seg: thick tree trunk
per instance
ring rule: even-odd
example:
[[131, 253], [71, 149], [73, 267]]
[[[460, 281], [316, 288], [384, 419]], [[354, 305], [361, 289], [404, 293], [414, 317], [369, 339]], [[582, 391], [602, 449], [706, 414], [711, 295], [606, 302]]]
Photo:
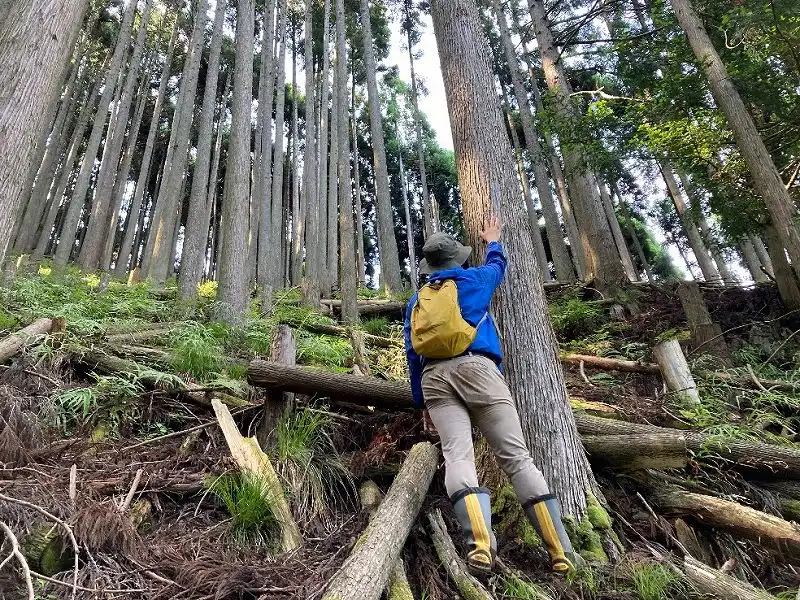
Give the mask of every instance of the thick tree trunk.
[[[520, 201], [510, 145], [503, 131], [502, 113], [495, 94], [487, 44], [483, 34], [477, 7], [473, 0], [436, 0], [431, 7], [452, 128], [465, 224], [476, 256], [484, 246], [478, 234], [492, 211], [498, 211], [505, 225], [503, 241], [510, 260], [505, 279], [496, 296], [496, 313], [503, 337], [507, 379], [521, 418], [525, 438], [534, 459], [562, 503], [565, 514], [580, 518], [586, 510], [586, 490], [599, 492], [580, 443], [569, 406], [555, 338], [548, 316], [544, 293], [525, 211]], [[491, 197], [499, 197], [499, 206], [491, 207]]]
[[632, 281], [638, 281], [639, 277], [620, 227], [612, 200], [604, 184], [600, 182], [599, 189], [605, 215], [608, 222], [625, 271], [628, 277]]
[[344, 565], [329, 582], [323, 595], [323, 600], [378, 600], [386, 585], [424, 500], [438, 464], [439, 452], [431, 443], [423, 442], [413, 446], [394, 482]]
[[321, 287], [320, 282], [324, 269], [322, 262], [325, 255], [325, 246], [321, 242], [320, 212], [317, 185], [317, 167], [316, 144], [317, 140], [315, 114], [315, 94], [314, 61], [311, 41], [313, 37], [313, 17], [312, 0], [306, 0], [305, 25], [305, 92], [305, 148], [303, 166], [304, 179], [303, 184], [303, 195], [306, 214], [305, 259], [305, 270], [302, 289], [304, 302], [311, 307], [318, 307], [321, 296]]
[[103, 82], [103, 90], [94, 119], [91, 132], [64, 220], [62, 224], [58, 245], [54, 257], [54, 263], [58, 266], [64, 266], [68, 262], [76, 241], [78, 228], [97, 155], [108, 118], [110, 105], [118, 86], [117, 82], [130, 41], [132, 26], [137, 3], [130, 0], [123, 13], [123, 18], [114, 52]]
[[[586, 277], [594, 282], [601, 291], [609, 291], [628, 280], [615, 245], [612, 233], [604, 214], [596, 180], [589, 168], [588, 157], [581, 141], [564, 136], [560, 141], [562, 148], [572, 204], [581, 239], [586, 261]], [[554, 95], [554, 108], [565, 122], [575, 122], [576, 115], [570, 99], [571, 89], [560, 54], [553, 39], [542, 0], [527, 0], [533, 21], [533, 27], [538, 43], [548, 87]]]
[[242, 258], [247, 255], [251, 129], [250, 125], [251, 117], [254, 33], [254, 0], [238, 0], [235, 45], [236, 52], [235, 71], [233, 86], [231, 130], [226, 171], [226, 196], [223, 200], [220, 227], [224, 234], [220, 249], [219, 268], [219, 283], [217, 299], [220, 319], [229, 324], [240, 323], [244, 318], [248, 302], [248, 283], [246, 266]]
[[687, 238], [705, 280], [710, 283], [721, 283], [721, 277], [704, 242], [699, 230], [684, 199], [683, 193], [675, 178], [671, 165], [660, 162], [659, 167], [667, 188], [668, 193], [672, 200], [677, 213], [682, 224]]
[[800, 525], [786, 521], [779, 517], [733, 502], [712, 496], [688, 492], [678, 488], [655, 489], [651, 495], [656, 504], [666, 512], [683, 515], [690, 515], [702, 519], [703, 523], [755, 541], [761, 547], [767, 548], [786, 558], [793, 564], [800, 564]]
[[[158, 92], [156, 96], [149, 128], [133, 198], [131, 204], [131, 212], [122, 242], [117, 256], [115, 268], [115, 275], [122, 278], [127, 270], [130, 255], [135, 250], [134, 241], [137, 231], [141, 234], [138, 226], [140, 213], [145, 201], [145, 195], [148, 185], [155, 143], [169, 78], [178, 30], [178, 23], [176, 18], [173, 28], [164, 64], [161, 72]], [[131, 263], [131, 268], [136, 267], [134, 259]]]
[[11, 334], [0, 340], [0, 364], [4, 362], [15, 355], [26, 346], [30, 344], [41, 336], [51, 331], [56, 325], [56, 320], [49, 318], [40, 318], [24, 328], [16, 332]]
[[523, 194], [528, 213], [534, 247], [542, 278], [546, 282], [553, 281], [540, 229], [538, 215], [532, 198], [528, 176], [522, 161], [522, 151], [519, 138], [511, 112], [505, 87], [501, 81], [501, 87], [503, 91], [504, 108], [514, 150], [518, 174], [522, 187]]
[[798, 212], [758, 131], [734, 84], [704, 27], [700, 18], [694, 10], [689, 0], [670, 0], [678, 21], [684, 30], [699, 65], [705, 74], [716, 103], [727, 117], [740, 151], [752, 176], [755, 190], [762, 197], [776, 230], [777, 238], [789, 254], [795, 279], [800, 278], [800, 233], [797, 226]]
[[368, 102], [370, 114], [370, 127], [373, 152], [376, 203], [376, 216], [380, 250], [381, 280], [388, 295], [400, 293], [403, 289], [401, 277], [392, 205], [391, 200], [380, 101], [377, 85], [377, 69], [370, 18], [369, 4], [368, 0], [360, 0], [360, 14], [368, 94]]
[[545, 157], [539, 142], [538, 133], [535, 129], [527, 92], [523, 84], [518, 65], [515, 50], [511, 39], [505, 14], [500, 7], [498, 0], [493, 0], [494, 11], [498, 22], [506, 61], [511, 76], [515, 97], [521, 120], [526, 146], [534, 171], [535, 183], [545, 222], [546, 231], [557, 280], [563, 282], [570, 282], [576, 280], [571, 261], [567, 250], [560, 222], [550, 187], [550, 180], [545, 162]]
[[147, 27], [151, 12], [151, 2], [146, 0], [140, 20], [128, 70], [118, 104], [114, 108], [115, 114], [104, 142], [101, 162], [85, 236], [79, 259], [81, 269], [88, 272], [98, 269], [101, 265], [107, 239], [112, 238], [116, 223], [116, 216], [113, 190], [118, 176], [127, 179], [127, 172], [119, 172], [120, 160], [131, 107], [133, 103], [147, 35]]
[[[348, 68], [344, 0], [336, 0], [336, 46], [337, 50], [336, 75], [336, 113], [338, 173], [339, 189], [337, 195], [340, 203], [339, 214], [339, 229], [340, 285], [342, 296], [341, 317], [344, 322], [354, 324], [359, 321], [359, 312], [357, 306], [357, 292], [358, 282], [354, 243], [353, 201], [350, 172], [350, 142], [347, 103], [348, 79], [347, 74]], [[358, 165], [357, 160], [358, 154], [357, 145], [354, 149], [357, 173]]]
[[357, 121], [355, 109], [355, 80], [354, 78], [351, 93], [351, 112], [350, 119], [352, 132], [353, 170], [354, 205], [354, 210], [356, 218], [355, 225], [355, 234], [357, 257], [357, 277], [358, 285], [363, 286], [366, 278], [363, 213], [362, 208], [360, 178], [360, 157], [358, 144], [357, 127]]
[[217, 2], [207, 67], [204, 92], [198, 132], [197, 149], [187, 217], [179, 278], [179, 295], [183, 300], [196, 296], [197, 287], [202, 278], [203, 267], [205, 263], [208, 238], [210, 213], [206, 209], [208, 198], [209, 175], [213, 138], [213, 124], [216, 100], [225, 13], [227, 2]]
[[688, 404], [700, 404], [700, 399], [698, 390], [679, 342], [675, 339], [671, 339], [658, 343], [653, 350], [653, 355], [659, 365], [664, 380], [669, 390], [674, 393], [676, 398]]
[[722, 333], [721, 327], [713, 321], [704, 301], [699, 285], [695, 282], [687, 282], [680, 283], [677, 290], [692, 336], [692, 343], [694, 348], [702, 347], [703, 352], [714, 355], [726, 362], [730, 362], [730, 353]]
[[[199, 0], [196, 11], [194, 25], [184, 66], [180, 92], [172, 123], [175, 135], [171, 137], [172, 153], [165, 163], [162, 180], [153, 211], [145, 253], [146, 261], [144, 271], [147, 278], [152, 280], [156, 285], [161, 285], [172, 272], [174, 256], [171, 236], [180, 220], [182, 190], [187, 164], [192, 123], [207, 20], [208, 0]], [[249, 158], [249, 136], [248, 134], [247, 153]], [[252, 81], [247, 88], [252, 92]], [[249, 196], [249, 185], [245, 196]], [[240, 258], [246, 254], [240, 254], [238, 260], [242, 262]], [[253, 72], [251, 63], [249, 72]], [[249, 183], [249, 168], [247, 180]]]
[[793, 276], [792, 268], [787, 259], [785, 251], [776, 227], [772, 224], [765, 226], [764, 233], [772, 269], [780, 295], [787, 309], [792, 310], [800, 309], [800, 286], [797, 279]]
[[28, 169], [36, 160], [37, 151], [36, 144], [49, 124], [42, 119], [60, 86], [88, 4], [87, 0], [46, 0], [38, 2], [23, 1], [15, 3], [2, 22], [0, 29], [0, 73], [4, 73], [0, 97], [0, 263], [4, 259], [22, 199], [30, 192], [25, 186]]

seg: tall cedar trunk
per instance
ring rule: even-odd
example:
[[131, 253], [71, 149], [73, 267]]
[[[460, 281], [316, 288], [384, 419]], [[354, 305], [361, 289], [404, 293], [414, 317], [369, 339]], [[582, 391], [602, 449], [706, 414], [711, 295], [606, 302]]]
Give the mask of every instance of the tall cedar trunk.
[[501, 112], [494, 91], [487, 44], [482, 32], [478, 10], [473, 0], [434, 0], [431, 7], [452, 128], [465, 223], [473, 248], [483, 248], [479, 233], [485, 220], [491, 214], [490, 189], [499, 185], [501, 216], [505, 224], [504, 238], [510, 266], [496, 302], [507, 364], [506, 375], [519, 412], [527, 444], [554, 492], [562, 502], [565, 514], [581, 518], [586, 509], [586, 490], [596, 491], [597, 487], [582, 448], [568, 400], [554, 334], [548, 318], [545, 298], [525, 212], [521, 204], [510, 147], [504, 132]]
[[651, 266], [648, 261], [632, 221], [631, 211], [629, 206], [625, 202], [620, 193], [616, 183], [612, 182], [611, 186], [615, 196], [617, 196], [624, 219], [625, 227], [632, 242], [635, 250], [649, 282], [654, 282], [655, 278]]
[[755, 283], [764, 283], [769, 282], [769, 278], [761, 269], [761, 262], [750, 238], [746, 236], [740, 240], [739, 245], [741, 255], [744, 263], [750, 273], [751, 277]]
[[36, 142], [41, 138], [48, 125], [43, 119], [62, 84], [66, 66], [75, 43], [88, 4], [87, 0], [45, 0], [38, 2], [22, 1], [14, 4], [0, 27], [0, 71], [3, 75], [3, 91], [0, 95], [0, 263], [4, 259], [19, 206], [31, 188], [26, 187], [26, 177], [31, 164], [35, 164], [37, 152]]
[[54, 257], [54, 263], [59, 266], [64, 266], [68, 262], [76, 241], [78, 227], [80, 220], [96, 159], [109, 114], [109, 108], [114, 95], [126, 52], [129, 44], [136, 5], [136, 1], [130, 0], [125, 10], [117, 41], [110, 64], [104, 79], [103, 90], [94, 119], [91, 132], [64, 220], [61, 228], [58, 245]]
[[64, 195], [72, 177], [74, 164], [85, 136], [93, 110], [98, 100], [103, 78], [99, 78], [89, 93], [77, 117], [69, 148], [63, 161], [54, 192], [49, 211], [42, 226], [33, 255], [34, 260], [38, 261], [44, 256], [48, 249]]
[[337, 139], [338, 127], [336, 123], [335, 91], [331, 97], [331, 53], [330, 44], [331, 0], [325, 0], [323, 11], [323, 66], [321, 82], [319, 147], [319, 161], [317, 167], [318, 202], [320, 207], [321, 229], [326, 234], [321, 236], [320, 242], [326, 241], [325, 260], [322, 280], [325, 288], [328, 292], [338, 280], [337, 219], [337, 202], [330, 192], [337, 189], [335, 180], [338, 163], [336, 152], [338, 145]]
[[360, 155], [358, 145], [357, 124], [355, 100], [356, 96], [355, 85], [355, 78], [353, 78], [351, 93], [351, 112], [350, 121], [352, 133], [354, 208], [356, 218], [354, 235], [356, 239], [357, 262], [357, 271], [358, 284], [364, 286], [366, 277], [365, 262], [364, 234], [363, 211], [362, 212], [360, 177]]
[[211, 172], [209, 180], [205, 212], [211, 222], [209, 232], [210, 239], [203, 251], [207, 249], [209, 258], [207, 273], [207, 277], [212, 279], [216, 277], [217, 253], [219, 210], [217, 199], [217, 191], [219, 186], [218, 175], [221, 159], [223, 124], [226, 120], [227, 106], [231, 84], [231, 73], [229, 69], [221, 101], [220, 113], [217, 123], [217, 136], [213, 152]]
[[668, 191], [684, 229], [687, 238], [705, 280], [712, 283], [719, 283], [722, 279], [703, 241], [698, 228], [684, 199], [682, 191], [679, 187], [673, 173], [672, 167], [666, 163], [661, 163], [659, 166]]
[[765, 237], [771, 263], [774, 272], [776, 283], [781, 297], [788, 310], [795, 310], [800, 309], [800, 285], [799, 287], [797, 281], [792, 275], [792, 268], [788, 261], [776, 227], [770, 223], [765, 229]]
[[379, 94], [377, 85], [376, 64], [371, 25], [368, 0], [360, 0], [360, 13], [370, 115], [370, 127], [373, 152], [376, 205], [376, 215], [378, 235], [380, 242], [380, 254], [381, 280], [388, 295], [396, 294], [402, 291], [402, 284], [391, 200]]
[[500, 82], [503, 93], [504, 110], [506, 114], [506, 118], [511, 136], [516, 162], [518, 175], [522, 186], [523, 195], [528, 213], [534, 248], [543, 281], [551, 281], [552, 278], [541, 233], [538, 214], [533, 202], [527, 173], [524, 168], [522, 161], [522, 151], [518, 135], [508, 102], [507, 93], [504, 85]]
[[220, 245], [219, 256], [218, 318], [229, 324], [240, 323], [244, 319], [248, 298], [246, 265], [242, 259], [247, 255], [251, 131], [250, 122], [252, 95], [254, 33], [254, 0], [239, 0], [237, 7], [235, 46], [235, 68], [233, 85], [231, 129], [226, 168], [226, 183], [219, 231], [224, 232]]
[[[337, 49], [336, 76], [336, 119], [338, 150], [338, 167], [339, 191], [338, 196], [340, 204], [339, 214], [340, 246], [340, 283], [342, 299], [341, 317], [344, 322], [352, 324], [358, 323], [357, 292], [358, 280], [355, 267], [356, 263], [354, 244], [353, 199], [350, 172], [349, 124], [347, 102], [348, 81], [347, 64], [347, 48], [345, 39], [346, 27], [344, 8], [344, 0], [336, 0], [336, 45]], [[357, 148], [354, 154], [357, 160]]]
[[14, 248], [21, 253], [28, 253], [33, 249], [38, 238], [39, 228], [43, 214], [47, 207], [48, 193], [53, 186], [58, 160], [67, 142], [69, 121], [66, 117], [71, 117], [77, 99], [75, 89], [79, 67], [77, 63], [72, 67], [72, 73], [61, 99], [55, 121], [49, 136], [43, 159], [36, 178], [35, 184], [22, 217], [19, 223], [19, 232], [15, 239]]
[[268, 0], [265, 4], [263, 19], [264, 29], [262, 39], [258, 107], [258, 126], [256, 132], [256, 156], [253, 181], [254, 193], [251, 199], [253, 219], [251, 223], [250, 244], [250, 268], [255, 270], [255, 279], [261, 288], [267, 281], [267, 264], [270, 260], [274, 245], [271, 235], [271, 211], [272, 167], [272, 115], [274, 103], [276, 65], [274, 56], [276, 0]]
[[[139, 172], [131, 204], [130, 215], [123, 240], [118, 251], [115, 268], [115, 275], [122, 278], [127, 270], [130, 256], [135, 247], [134, 239], [138, 231], [141, 236], [138, 225], [140, 212], [145, 201], [145, 194], [147, 190], [156, 138], [168, 83], [178, 31], [178, 23], [176, 18], [173, 28], [164, 64], [161, 72], [158, 91], [155, 101]], [[136, 267], [134, 259], [131, 263], [131, 268]]]
[[291, 184], [291, 213], [292, 231], [290, 239], [292, 245], [291, 264], [291, 286], [300, 286], [303, 270], [303, 243], [305, 230], [301, 207], [301, 200], [299, 192], [298, 169], [298, 146], [299, 148], [297, 89], [297, 37], [296, 25], [293, 21], [292, 26], [292, 112], [291, 135], [291, 166], [290, 170]]
[[411, 13], [413, 0], [404, 0], [405, 17], [407, 25], [406, 32], [407, 49], [409, 58], [411, 83], [411, 100], [417, 146], [418, 167], [419, 171], [422, 195], [422, 205], [423, 221], [425, 238], [439, 230], [439, 221], [438, 206], [435, 200], [431, 199], [427, 181], [427, 176], [425, 164], [425, 150], [422, 126], [422, 117], [419, 109], [418, 98], [418, 87], [416, 79], [412, 34], [412, 24]]
[[732, 80], [705, 29], [701, 20], [692, 7], [690, 0], [671, 0], [677, 19], [684, 31], [700, 66], [707, 78], [715, 101], [727, 118], [739, 148], [751, 174], [755, 190], [762, 198], [769, 213], [779, 241], [787, 249], [795, 279], [800, 278], [800, 232], [797, 227], [798, 212], [764, 143]]
[[175, 134], [171, 139], [173, 151], [164, 166], [164, 170], [151, 221], [145, 253], [147, 262], [143, 274], [159, 286], [172, 274], [174, 257], [172, 242], [172, 235], [176, 226], [176, 220], [180, 222], [181, 194], [187, 163], [192, 121], [207, 20], [208, 0], [199, 0], [196, 6], [194, 25], [185, 62], [178, 103], [175, 110], [172, 124]]
[[[555, 186], [565, 224], [566, 231], [570, 246], [573, 263], [579, 280], [586, 280], [586, 262], [582, 244], [575, 218], [559, 156], [551, 134], [545, 129], [543, 136], [546, 145], [550, 166], [550, 170]], [[534, 70], [529, 68], [531, 86], [537, 111], [543, 111], [543, 105]], [[528, 54], [527, 50], [523, 44], [524, 54]]]
[[[339, 161], [339, 127], [337, 121], [339, 108], [337, 104], [339, 100], [338, 89], [338, 65], [335, 65], [334, 82], [331, 112], [330, 144], [327, 187], [322, 183], [326, 190], [326, 201], [328, 232], [327, 236], [328, 250], [328, 267], [330, 283], [339, 285], [339, 263], [338, 238], [339, 228], [338, 224], [339, 196], [338, 169]], [[349, 123], [346, 131], [349, 136]], [[345, 114], [347, 117], [347, 111], [345, 107]]]
[[284, 274], [283, 249], [286, 244], [286, 234], [283, 224], [283, 200], [285, 155], [284, 148], [284, 130], [285, 122], [284, 113], [285, 109], [286, 73], [285, 67], [287, 11], [285, 0], [280, 0], [278, 4], [278, 42], [279, 48], [277, 65], [278, 69], [276, 79], [277, 95], [276, 100], [275, 139], [273, 151], [273, 174], [271, 196], [270, 238], [271, 242], [270, 254], [272, 259], [267, 262], [267, 279], [261, 287], [262, 301], [269, 302], [271, 292], [266, 286], [271, 288], [280, 287], [284, 284]]
[[774, 272], [771, 258], [760, 235], [751, 233], [750, 238], [753, 244], [754, 248], [765, 271], [768, 276], [774, 278]]
[[324, 271], [321, 261], [325, 254], [320, 241], [320, 214], [317, 191], [315, 93], [313, 49], [313, 0], [306, 0], [305, 31], [305, 74], [306, 80], [305, 125], [304, 180], [303, 194], [306, 212], [307, 224], [305, 244], [305, 275], [302, 288], [304, 303], [317, 308], [321, 295], [320, 279]]
[[527, 149], [534, 171], [535, 183], [545, 222], [546, 231], [557, 281], [570, 282], [576, 280], [571, 260], [567, 250], [560, 222], [550, 187], [550, 180], [545, 162], [544, 154], [539, 143], [538, 133], [535, 129], [527, 91], [524, 87], [518, 66], [516, 54], [509, 32], [505, 13], [501, 10], [498, 0], [493, 0], [494, 9], [500, 29], [505, 58], [511, 77], [515, 99], [518, 107]]
[[639, 280], [638, 274], [633, 264], [631, 256], [620, 227], [612, 200], [604, 184], [600, 183], [599, 189], [606, 217], [610, 227], [621, 259], [627, 275], [631, 281], [635, 281]]
[[399, 174], [404, 210], [404, 216], [409, 265], [409, 275], [412, 289], [418, 290], [418, 272], [414, 242], [414, 235], [408, 196], [407, 183], [402, 160], [402, 147], [399, 153]]
[[194, 297], [202, 277], [203, 267], [205, 263], [208, 238], [210, 212], [206, 210], [208, 199], [209, 173], [213, 139], [213, 124], [219, 73], [220, 56], [223, 37], [223, 28], [227, 2], [221, 1], [216, 5], [200, 120], [198, 131], [197, 152], [191, 189], [179, 278], [179, 294], [181, 298], [186, 299]]
[[126, 178], [127, 174], [119, 174], [119, 166], [126, 129], [128, 128], [129, 113], [133, 102], [147, 34], [147, 26], [150, 16], [151, 2], [147, 1], [144, 7], [120, 99], [114, 110], [113, 129], [110, 124], [103, 147], [102, 158], [86, 232], [79, 259], [80, 267], [85, 271], [94, 271], [99, 267], [105, 247], [105, 241], [114, 230], [108, 226], [117, 216], [113, 212], [113, 191], [116, 179], [120, 175]]
[[[580, 234], [586, 262], [586, 278], [593, 281], [599, 289], [608, 291], [628, 280], [607, 221], [604, 214], [596, 180], [589, 168], [586, 150], [578, 139], [569, 139], [569, 135], [561, 139], [567, 179], [576, 221]], [[549, 88], [553, 93], [553, 106], [564, 123], [574, 122], [577, 116], [570, 97], [572, 90], [566, 74], [561, 54], [555, 44], [547, 19], [542, 0], [528, 0], [533, 26], [540, 50], [546, 80]]]
[[[127, 137], [127, 146], [122, 158], [114, 187], [113, 195], [114, 199], [110, 222], [106, 238], [103, 243], [103, 252], [99, 267], [106, 272], [110, 269], [113, 251], [116, 241], [119, 216], [127, 187], [129, 174], [136, 149], [136, 145], [150, 89], [150, 74], [146, 66], [137, 95], [137, 104]], [[129, 205], [126, 213], [131, 213]]]

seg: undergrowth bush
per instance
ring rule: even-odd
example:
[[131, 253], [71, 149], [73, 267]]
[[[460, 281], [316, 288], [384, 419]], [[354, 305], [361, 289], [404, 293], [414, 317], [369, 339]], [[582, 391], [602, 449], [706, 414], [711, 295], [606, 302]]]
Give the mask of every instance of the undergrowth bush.
[[226, 333], [225, 327], [218, 324], [208, 325], [196, 322], [189, 322], [173, 332], [171, 336], [171, 367], [178, 372], [190, 374], [195, 379], [204, 381], [220, 370], [222, 363], [223, 350], [222, 343], [225, 339]]
[[331, 368], [343, 368], [352, 356], [352, 346], [348, 339], [325, 335], [319, 335], [298, 331], [296, 340], [297, 348], [297, 362], [301, 364], [320, 366]]
[[607, 319], [603, 309], [601, 305], [589, 304], [578, 297], [577, 293], [570, 293], [549, 304], [550, 319], [556, 335], [561, 339], [570, 340], [580, 336], [584, 336], [598, 329]]
[[375, 318], [365, 319], [361, 325], [363, 330], [367, 333], [372, 335], [381, 336], [385, 335], [388, 331], [389, 327], [389, 320], [385, 317], [373, 317]]
[[125, 373], [118, 375], [95, 375], [96, 383], [92, 386], [60, 390], [53, 396], [53, 412], [54, 424], [65, 434], [69, 434], [82, 427], [102, 424], [109, 436], [118, 437], [123, 426], [139, 421], [141, 411], [134, 399], [144, 392], [144, 386], [135, 374]]
[[230, 532], [232, 537], [239, 545], [269, 547], [273, 545], [277, 539], [279, 524], [273, 507], [264, 493], [264, 486], [257, 478], [251, 475], [237, 474], [233, 475], [227, 474], [219, 477], [211, 486], [211, 490], [215, 497], [224, 505], [231, 517]]

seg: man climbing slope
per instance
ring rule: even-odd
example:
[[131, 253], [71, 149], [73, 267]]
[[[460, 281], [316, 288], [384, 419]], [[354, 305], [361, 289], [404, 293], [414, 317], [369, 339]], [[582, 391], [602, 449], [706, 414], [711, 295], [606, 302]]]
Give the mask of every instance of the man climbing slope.
[[507, 258], [499, 241], [501, 229], [499, 220], [493, 217], [486, 224], [480, 236], [488, 244], [484, 266], [472, 268], [462, 268], [472, 251], [444, 233], [432, 234], [424, 244], [420, 272], [430, 274], [428, 283], [410, 300], [405, 321], [404, 333], [413, 399], [417, 407], [426, 408], [440, 436], [445, 462], [445, 485], [469, 547], [467, 561], [469, 566], [480, 571], [492, 570], [496, 554], [496, 541], [491, 528], [490, 490], [478, 486], [471, 427], [474, 421], [488, 441], [501, 467], [508, 476], [528, 518], [546, 545], [554, 572], [567, 572], [571, 567], [572, 547], [562, 524], [560, 507], [527, 449], [514, 403], [501, 371], [502, 353], [498, 332], [489, 310], [493, 294], [504, 278]]

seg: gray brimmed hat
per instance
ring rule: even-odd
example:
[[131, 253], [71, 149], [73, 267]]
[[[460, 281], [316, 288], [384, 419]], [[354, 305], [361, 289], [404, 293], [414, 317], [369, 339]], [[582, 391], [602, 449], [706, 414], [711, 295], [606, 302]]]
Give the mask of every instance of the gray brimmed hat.
[[423, 247], [423, 253], [424, 257], [420, 262], [419, 271], [424, 274], [430, 274], [436, 272], [454, 268], [460, 266], [466, 262], [472, 251], [472, 248], [461, 244], [450, 236], [444, 233], [439, 232], [432, 235], [428, 238]]

